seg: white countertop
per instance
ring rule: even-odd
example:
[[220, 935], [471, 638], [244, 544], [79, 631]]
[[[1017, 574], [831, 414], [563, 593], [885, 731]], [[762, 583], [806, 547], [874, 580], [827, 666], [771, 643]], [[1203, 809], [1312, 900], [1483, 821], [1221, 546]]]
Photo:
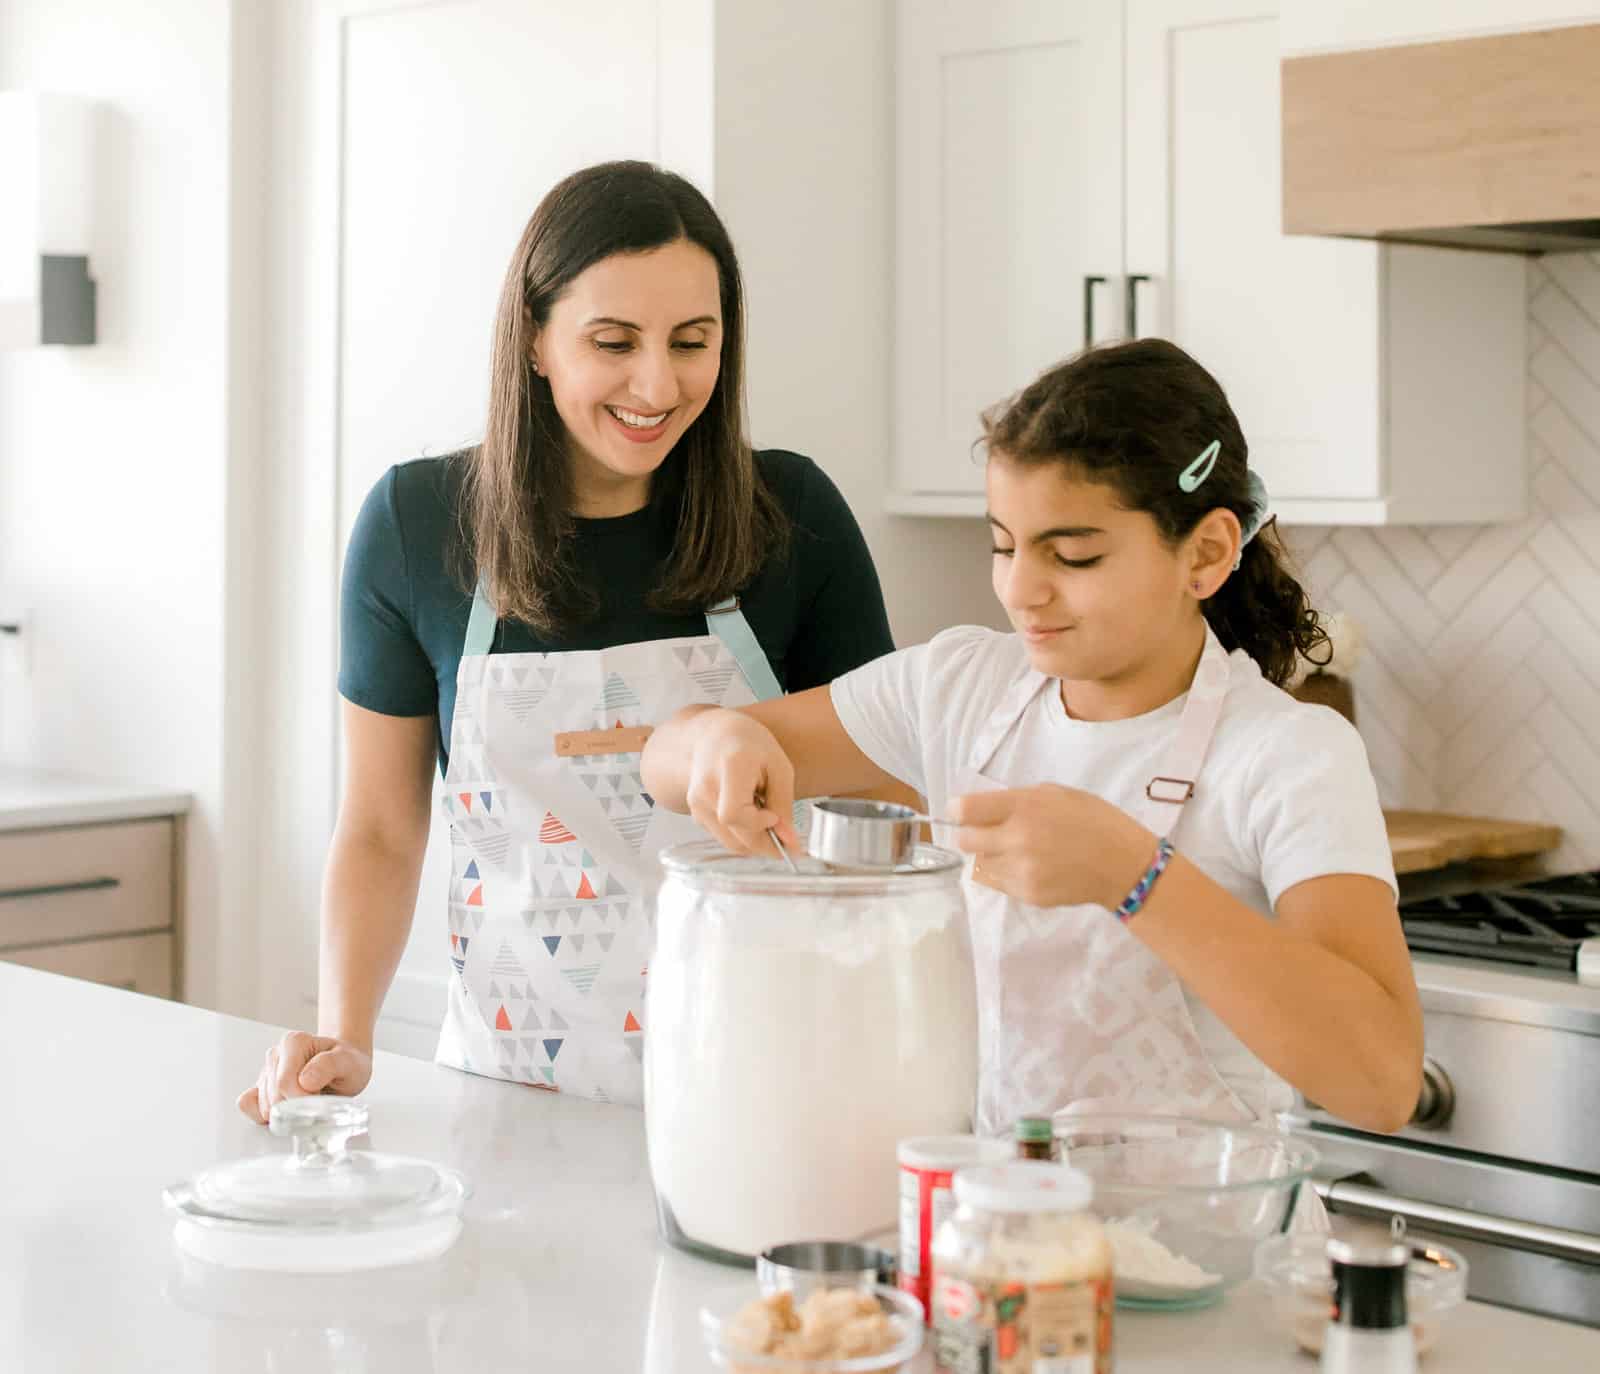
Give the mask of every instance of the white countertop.
[[188, 792], [101, 780], [69, 774], [0, 768], [0, 832], [59, 826], [95, 824], [185, 814], [193, 801]]
[[[293, 1372], [297, 1374], [472, 1374], [508, 1370], [697, 1373], [706, 1370], [696, 1315], [706, 1301], [737, 1302], [754, 1292], [753, 1276], [683, 1256], [657, 1241], [640, 1113], [549, 1094], [381, 1052], [369, 1092], [375, 1148], [451, 1163], [475, 1184], [462, 1241], [431, 1265], [338, 1279], [226, 1274], [179, 1260], [159, 1196], [163, 1186], [220, 1160], [283, 1147], [232, 1107], [276, 1033], [256, 1023], [0, 964], [0, 1103], [0, 1369], [8, 1374]], [[1247, 1286], [1212, 1311], [1179, 1315], [1117, 1314], [1118, 1370], [1169, 1374], [1315, 1371], [1265, 1319], [1264, 1297]], [[1450, 1374], [1561, 1371], [1600, 1367], [1600, 1332], [1468, 1303], [1423, 1367]]]

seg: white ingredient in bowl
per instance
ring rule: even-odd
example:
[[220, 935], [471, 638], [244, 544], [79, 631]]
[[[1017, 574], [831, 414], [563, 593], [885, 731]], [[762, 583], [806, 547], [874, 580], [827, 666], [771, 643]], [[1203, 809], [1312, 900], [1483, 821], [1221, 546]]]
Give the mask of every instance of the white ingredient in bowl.
[[1118, 1292], [1127, 1296], [1157, 1298], [1181, 1295], [1215, 1286], [1222, 1281], [1220, 1276], [1209, 1272], [1189, 1259], [1174, 1252], [1136, 1224], [1109, 1219], [1104, 1225], [1112, 1248], [1114, 1278]]

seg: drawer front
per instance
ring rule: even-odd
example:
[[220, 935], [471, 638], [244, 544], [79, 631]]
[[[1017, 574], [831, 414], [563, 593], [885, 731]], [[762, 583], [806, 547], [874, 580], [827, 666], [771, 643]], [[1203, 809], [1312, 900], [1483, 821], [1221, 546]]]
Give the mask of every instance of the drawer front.
[[0, 953], [89, 937], [172, 928], [174, 907], [173, 880], [174, 824], [168, 819], [94, 826], [67, 827], [0, 835]]
[[0, 953], [0, 959], [42, 970], [168, 999], [173, 995], [173, 941], [170, 935], [147, 935], [83, 941]]

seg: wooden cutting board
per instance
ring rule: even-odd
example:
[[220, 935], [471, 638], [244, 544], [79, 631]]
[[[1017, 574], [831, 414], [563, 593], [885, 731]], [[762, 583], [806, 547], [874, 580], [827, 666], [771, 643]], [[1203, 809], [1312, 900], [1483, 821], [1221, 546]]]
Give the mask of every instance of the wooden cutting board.
[[1560, 826], [1412, 811], [1385, 811], [1385, 816], [1397, 875], [1415, 872], [1478, 859], [1507, 859], [1546, 852], [1557, 847], [1563, 838]]

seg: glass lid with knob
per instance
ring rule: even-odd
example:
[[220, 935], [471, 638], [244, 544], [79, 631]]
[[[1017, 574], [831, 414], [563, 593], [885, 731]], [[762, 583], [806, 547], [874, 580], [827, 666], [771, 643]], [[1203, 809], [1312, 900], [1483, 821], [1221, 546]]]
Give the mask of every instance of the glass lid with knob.
[[222, 1163], [164, 1191], [164, 1201], [179, 1216], [175, 1236], [183, 1249], [213, 1262], [239, 1267], [330, 1270], [412, 1262], [442, 1252], [460, 1235], [460, 1212], [470, 1189], [456, 1171], [422, 1160], [351, 1148], [349, 1142], [368, 1129], [367, 1105], [345, 1098], [318, 1095], [281, 1100], [273, 1106], [269, 1126], [274, 1135], [291, 1139], [291, 1151]]

